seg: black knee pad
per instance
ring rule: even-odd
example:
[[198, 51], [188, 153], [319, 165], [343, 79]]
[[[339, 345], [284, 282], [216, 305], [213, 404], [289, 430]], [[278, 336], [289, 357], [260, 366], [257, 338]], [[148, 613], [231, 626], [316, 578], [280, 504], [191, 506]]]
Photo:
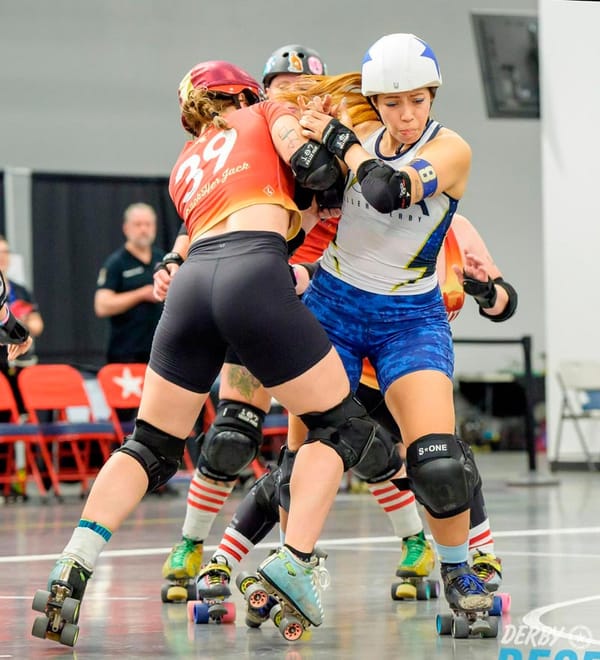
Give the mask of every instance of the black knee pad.
[[278, 462], [278, 466], [279, 474], [277, 482], [277, 499], [279, 504], [284, 510], [289, 512], [290, 504], [290, 483], [292, 470], [294, 462], [296, 456], [296, 452], [290, 452], [286, 446], [282, 447]]
[[258, 479], [252, 487], [251, 491], [255, 499], [256, 504], [262, 511], [271, 515], [278, 519], [279, 515], [278, 507], [279, 505], [277, 494], [280, 480], [280, 468], [276, 467]]
[[380, 426], [377, 429], [374, 439], [367, 451], [363, 453], [361, 460], [353, 468], [354, 473], [361, 479], [369, 483], [378, 483], [387, 480], [399, 471], [402, 465], [402, 460], [398, 452], [396, 443], [398, 440], [390, 433]]
[[167, 483], [179, 468], [183, 457], [185, 446], [185, 440], [166, 433], [141, 419], [136, 419], [133, 433], [125, 438], [124, 443], [113, 453], [122, 452], [137, 460], [146, 472], [149, 480], [148, 493]]
[[249, 463], [257, 456], [262, 440], [262, 429], [265, 413], [261, 410], [251, 405], [229, 400], [221, 400], [218, 405], [215, 420], [203, 439], [197, 465], [201, 474], [217, 481], [234, 481]]
[[408, 447], [406, 458], [407, 473], [411, 487], [417, 499], [433, 517], [441, 519], [451, 517], [467, 510], [474, 492], [480, 484], [480, 478], [470, 450], [467, 451], [453, 434], [429, 434], [418, 439]]
[[319, 441], [335, 450], [342, 459], [345, 471], [357, 465], [372, 443], [376, 433], [377, 425], [368, 415], [363, 405], [351, 393], [338, 405], [324, 412], [316, 413], [305, 413], [299, 417], [309, 429], [307, 442]]

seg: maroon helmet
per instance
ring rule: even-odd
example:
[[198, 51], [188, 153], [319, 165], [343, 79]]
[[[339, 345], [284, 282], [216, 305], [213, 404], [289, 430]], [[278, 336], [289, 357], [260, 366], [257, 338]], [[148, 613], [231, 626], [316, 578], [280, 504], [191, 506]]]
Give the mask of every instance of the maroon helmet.
[[181, 81], [178, 90], [180, 106], [186, 100], [189, 93], [194, 89], [205, 88], [211, 91], [229, 95], [246, 94], [248, 101], [259, 102], [263, 97], [263, 91], [260, 85], [252, 76], [242, 69], [228, 62], [219, 60], [202, 62], [194, 66]]

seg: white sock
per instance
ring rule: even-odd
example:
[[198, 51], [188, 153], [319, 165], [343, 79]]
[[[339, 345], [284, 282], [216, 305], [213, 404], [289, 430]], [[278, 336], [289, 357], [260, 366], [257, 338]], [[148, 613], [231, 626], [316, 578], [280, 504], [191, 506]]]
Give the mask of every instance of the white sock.
[[74, 529], [71, 539], [65, 547], [62, 554], [74, 557], [88, 570], [93, 571], [99, 555], [105, 546], [107, 542], [101, 535], [89, 528], [79, 527]]
[[228, 563], [231, 568], [236, 568], [241, 562], [256, 545], [229, 525], [224, 534], [218, 547], [213, 554], [213, 558], [218, 555], [225, 557]]
[[489, 553], [494, 554], [494, 542], [489, 522], [489, 519], [486, 518], [482, 523], [474, 527], [469, 530], [469, 553], [472, 557], [475, 551], [479, 550], [484, 553]]
[[423, 524], [419, 515], [414, 494], [409, 490], [399, 490], [390, 480], [375, 484], [369, 484], [369, 489], [371, 493], [375, 498], [380, 506], [387, 514], [391, 521], [395, 533], [398, 537], [402, 538], [414, 535], [423, 530]]
[[206, 480], [199, 471], [195, 470], [188, 492], [186, 514], [182, 530], [183, 536], [193, 540], [204, 541], [208, 535], [214, 521], [235, 485], [234, 481], [225, 483], [215, 484]]

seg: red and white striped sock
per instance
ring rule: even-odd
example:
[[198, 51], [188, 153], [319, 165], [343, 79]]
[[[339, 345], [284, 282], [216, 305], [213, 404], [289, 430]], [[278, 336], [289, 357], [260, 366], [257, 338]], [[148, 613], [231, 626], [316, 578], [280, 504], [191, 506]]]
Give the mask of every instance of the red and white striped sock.
[[483, 522], [469, 530], [469, 551], [470, 555], [474, 554], [475, 550], [479, 550], [484, 553], [489, 553], [494, 554], [494, 542], [488, 518], [486, 518]]
[[208, 535], [214, 521], [234, 487], [235, 481], [216, 484], [206, 481], [199, 471], [195, 470], [188, 492], [186, 514], [182, 530], [183, 536], [195, 540], [204, 540]]
[[409, 490], [399, 490], [390, 480], [375, 484], [369, 484], [369, 489], [371, 493], [375, 498], [380, 506], [387, 514], [391, 521], [395, 534], [400, 538], [411, 536], [416, 534], [423, 530], [423, 524], [419, 515], [414, 494]]
[[213, 558], [219, 555], [225, 557], [230, 567], [236, 568], [241, 562], [256, 545], [238, 531], [229, 525], [224, 533], [218, 547], [213, 554]]

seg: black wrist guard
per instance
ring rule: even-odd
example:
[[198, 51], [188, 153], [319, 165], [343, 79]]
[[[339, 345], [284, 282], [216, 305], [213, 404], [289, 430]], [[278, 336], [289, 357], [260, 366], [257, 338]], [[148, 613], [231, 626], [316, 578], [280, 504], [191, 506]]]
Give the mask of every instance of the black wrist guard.
[[465, 274], [464, 279], [463, 286], [465, 293], [474, 297], [480, 308], [485, 309], [491, 308], [495, 305], [497, 298], [497, 291], [493, 280], [488, 275], [488, 280], [484, 282], [470, 277]]
[[338, 119], [332, 119], [325, 128], [322, 137], [322, 143], [329, 151], [342, 160], [350, 147], [355, 144], [361, 144], [353, 131], [344, 125]]
[[154, 273], [162, 269], [167, 269], [168, 264], [176, 264], [179, 266], [183, 265], [184, 259], [178, 253], [173, 251], [168, 253], [164, 255], [161, 261], [154, 267]]
[[500, 313], [493, 316], [485, 313], [480, 306], [479, 311], [480, 315], [493, 322], [502, 322], [507, 320], [513, 316], [516, 311], [518, 303], [518, 296], [516, 291], [512, 285], [504, 280], [502, 277], [494, 278], [494, 283], [504, 289], [508, 296], [508, 301], [504, 309]]
[[19, 345], [24, 343], [29, 337], [29, 331], [9, 310], [9, 317], [5, 324], [0, 327], [0, 344], [14, 344]]

